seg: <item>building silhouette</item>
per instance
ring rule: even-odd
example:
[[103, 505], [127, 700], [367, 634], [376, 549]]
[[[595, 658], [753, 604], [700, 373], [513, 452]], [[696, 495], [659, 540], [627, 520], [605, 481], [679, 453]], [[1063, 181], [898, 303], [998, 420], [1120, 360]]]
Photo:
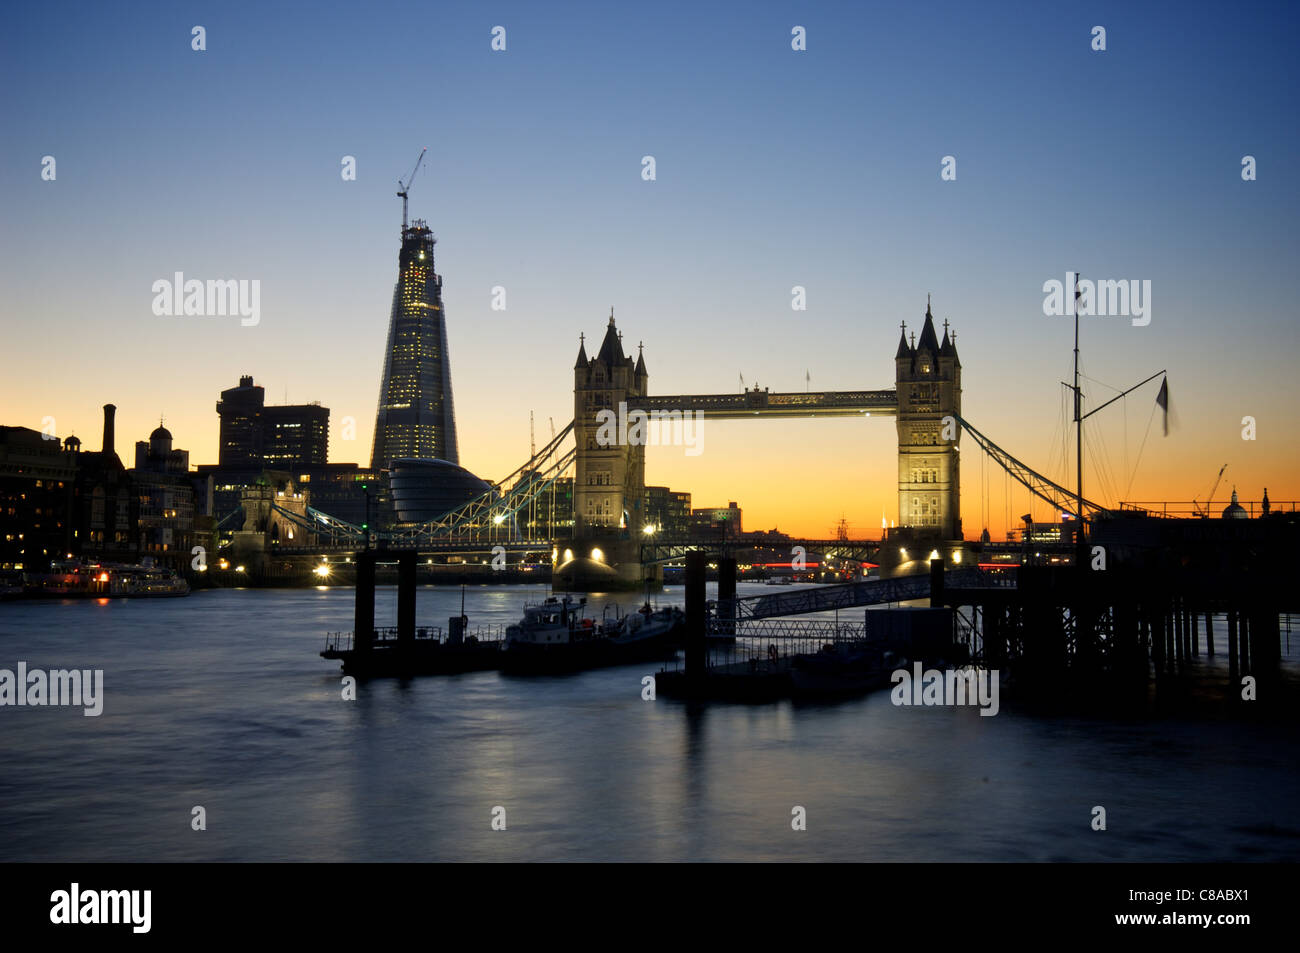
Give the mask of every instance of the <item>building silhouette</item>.
[[459, 465], [441, 277], [434, 271], [434, 236], [423, 220], [417, 220], [409, 227], [403, 227], [398, 279], [394, 290], [370, 465], [375, 470], [387, 469], [395, 459], [438, 459]]
[[265, 405], [264, 387], [254, 384], [252, 376], [242, 376], [238, 387], [223, 391], [216, 408], [220, 417], [219, 466], [223, 468], [251, 467], [293, 470], [307, 466], [327, 464], [328, 459], [329, 410], [317, 402], [299, 405]]

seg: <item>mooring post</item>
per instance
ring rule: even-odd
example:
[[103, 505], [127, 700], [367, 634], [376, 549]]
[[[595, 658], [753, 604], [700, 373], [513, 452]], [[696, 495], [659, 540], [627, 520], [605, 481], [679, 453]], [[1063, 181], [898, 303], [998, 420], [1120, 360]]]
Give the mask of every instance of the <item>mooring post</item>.
[[1211, 656], [1215, 656], [1215, 650], [1213, 630], [1213, 613], [1212, 609], [1207, 608], [1205, 615], [1205, 630], [1207, 649], [1207, 655]]
[[1229, 672], [1230, 692], [1234, 693], [1239, 683], [1238, 629], [1238, 621], [1237, 612], [1234, 606], [1229, 608], [1227, 613]]
[[356, 553], [356, 576], [354, 630], [354, 647], [359, 650], [367, 650], [372, 646], [374, 634], [375, 592], [375, 576], [376, 554], [374, 550], [367, 549]]
[[1252, 610], [1249, 607], [1239, 615], [1238, 624], [1238, 639], [1240, 655], [1240, 673], [1245, 674], [1252, 674], [1254, 670], [1252, 665], [1251, 644], [1254, 640], [1251, 624], [1252, 620]]
[[930, 604], [931, 608], [939, 608], [944, 606], [944, 564], [942, 559], [932, 559], [929, 564], [930, 572]]
[[737, 561], [734, 557], [722, 556], [718, 562], [718, 620], [724, 627], [724, 635], [735, 635], [735, 601], [737, 586]]
[[398, 638], [401, 642], [414, 641], [416, 625], [416, 591], [417, 553], [413, 550], [403, 552], [399, 555], [398, 574], [398, 595], [397, 616]]
[[1155, 606], [1144, 607], [1147, 614], [1146, 626], [1149, 637], [1150, 650], [1153, 658], [1154, 669], [1158, 679], [1163, 679], [1166, 674], [1166, 661], [1165, 642], [1163, 622], [1158, 610]]
[[1200, 658], [1200, 633], [1197, 621], [1198, 614], [1193, 607], [1188, 613], [1188, 617], [1191, 631], [1192, 641], [1192, 653], [1194, 657]]
[[686, 636], [685, 667], [687, 678], [692, 681], [701, 679], [705, 676], [706, 658], [706, 584], [707, 554], [699, 550], [688, 552], [686, 556], [685, 593]]

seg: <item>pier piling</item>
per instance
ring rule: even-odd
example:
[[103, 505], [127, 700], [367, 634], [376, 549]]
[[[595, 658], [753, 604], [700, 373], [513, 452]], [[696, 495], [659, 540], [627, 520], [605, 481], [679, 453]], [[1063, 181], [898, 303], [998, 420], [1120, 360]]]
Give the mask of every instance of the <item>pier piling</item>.
[[375, 582], [376, 553], [372, 550], [367, 549], [356, 554], [356, 584], [354, 630], [355, 647], [359, 650], [370, 649], [374, 638]]
[[930, 607], [935, 608], [944, 607], [944, 564], [942, 559], [932, 559], [929, 564], [930, 572]]
[[704, 679], [706, 664], [706, 584], [707, 554], [701, 551], [691, 551], [686, 554], [685, 597], [686, 632], [685, 639], [685, 670], [687, 679], [692, 681]]
[[400, 553], [398, 567], [398, 594], [397, 617], [398, 639], [403, 642], [414, 639], [416, 624], [416, 575], [417, 553], [413, 550]]

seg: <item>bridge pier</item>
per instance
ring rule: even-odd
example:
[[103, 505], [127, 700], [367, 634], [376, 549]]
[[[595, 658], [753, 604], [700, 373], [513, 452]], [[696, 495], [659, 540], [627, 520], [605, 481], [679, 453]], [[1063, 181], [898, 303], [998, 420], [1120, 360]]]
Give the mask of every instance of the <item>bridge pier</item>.
[[552, 588], [578, 592], [631, 591], [662, 587], [662, 567], [656, 564], [644, 565], [641, 561], [641, 542], [626, 535], [591, 535], [557, 543], [558, 556], [552, 574]]

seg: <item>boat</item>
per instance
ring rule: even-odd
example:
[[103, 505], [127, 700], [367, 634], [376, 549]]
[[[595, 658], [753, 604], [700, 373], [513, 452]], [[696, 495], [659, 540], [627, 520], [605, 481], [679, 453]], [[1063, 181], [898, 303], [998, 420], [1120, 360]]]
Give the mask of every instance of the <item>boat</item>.
[[435, 674], [457, 674], [498, 668], [502, 655], [501, 627], [482, 628], [473, 634], [468, 634], [468, 618], [463, 615], [450, 618], [446, 634], [440, 627], [417, 628], [404, 640], [396, 627], [375, 628], [373, 637], [366, 646], [358, 646], [354, 633], [328, 633], [321, 658], [342, 661], [342, 673], [359, 677], [400, 677]]
[[154, 564], [151, 557], [146, 557], [141, 564], [123, 564], [85, 561], [78, 559], [52, 561], [49, 571], [25, 573], [25, 595], [36, 597], [146, 598], [187, 596], [191, 591], [188, 582], [174, 570]]
[[676, 642], [685, 631], [685, 613], [680, 607], [672, 606], [654, 609], [647, 602], [639, 609], [622, 617], [615, 625], [615, 636], [629, 636], [638, 635], [643, 638], [657, 637]]
[[186, 596], [191, 592], [188, 582], [174, 571], [163, 567], [134, 565], [109, 568], [109, 595], [116, 597], [155, 598]]
[[589, 618], [584, 615], [586, 598], [575, 600], [567, 595], [562, 599], [552, 596], [537, 604], [526, 605], [522, 621], [507, 628], [501, 660], [501, 671], [514, 674], [556, 674], [617, 665], [671, 658], [675, 653], [674, 641], [684, 626], [684, 617], [671, 610], [634, 613], [612, 621]]

